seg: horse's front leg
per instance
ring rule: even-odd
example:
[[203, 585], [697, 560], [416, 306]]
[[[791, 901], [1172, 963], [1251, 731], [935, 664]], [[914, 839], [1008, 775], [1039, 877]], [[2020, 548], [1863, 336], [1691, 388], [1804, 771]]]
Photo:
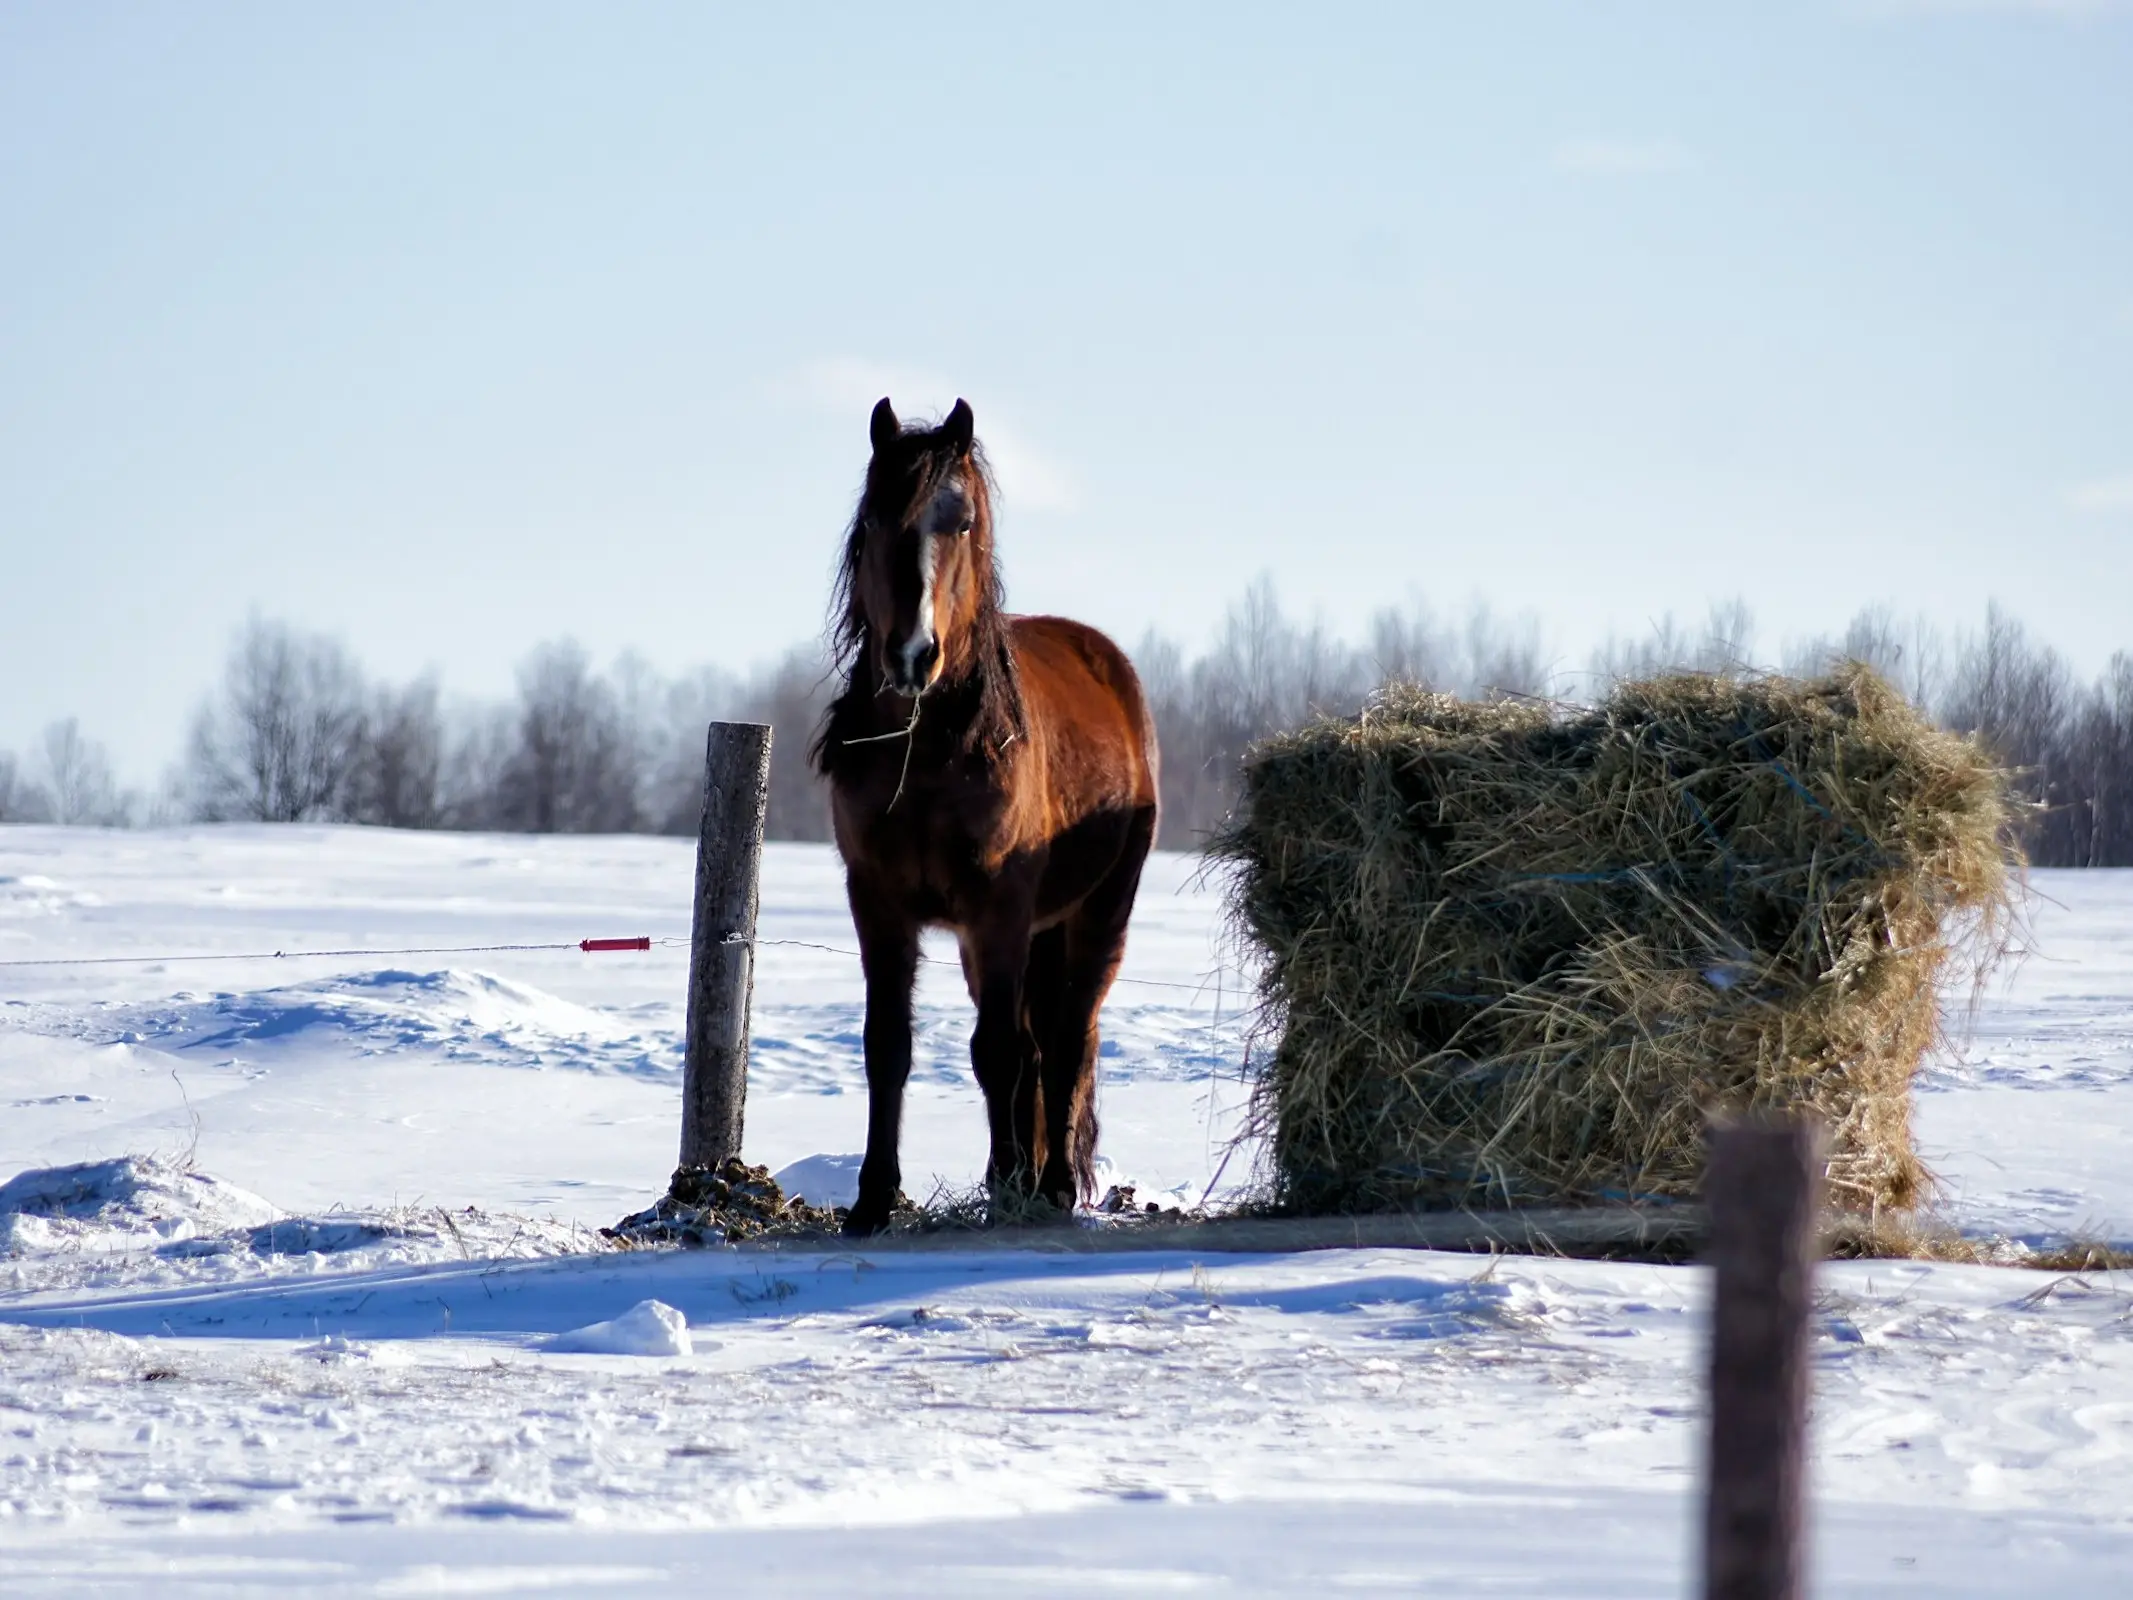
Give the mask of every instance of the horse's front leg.
[[1030, 920], [1026, 906], [1005, 908], [965, 935], [966, 962], [979, 1014], [970, 1049], [974, 1074], [986, 1101], [991, 1136], [986, 1186], [996, 1197], [1010, 1190], [1028, 1193], [1035, 1181], [1034, 1138], [1038, 1088], [1037, 1051], [1024, 1017], [1023, 994], [1030, 941]]
[[866, 988], [864, 1051], [869, 1100], [868, 1136], [855, 1202], [846, 1217], [845, 1232], [859, 1237], [878, 1232], [887, 1222], [899, 1194], [901, 1181], [899, 1151], [901, 1114], [912, 1054], [912, 995], [920, 946], [918, 926], [892, 906], [853, 884], [847, 888], [859, 941]]

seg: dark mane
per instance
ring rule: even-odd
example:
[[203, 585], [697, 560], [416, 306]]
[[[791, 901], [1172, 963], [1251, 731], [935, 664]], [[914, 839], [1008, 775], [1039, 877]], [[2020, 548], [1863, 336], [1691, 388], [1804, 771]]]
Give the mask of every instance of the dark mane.
[[[846, 533], [832, 592], [828, 633], [832, 669], [843, 682], [808, 750], [812, 766], [826, 775], [836, 769], [844, 740], [874, 731], [869, 705], [878, 697], [877, 668], [868, 622], [856, 588], [868, 523], [899, 521], [933, 493], [942, 476], [961, 459], [938, 428], [905, 426], [892, 449], [876, 454]], [[1024, 732], [1024, 707], [1008, 636], [1003, 587], [994, 553], [992, 507], [995, 482], [980, 445], [972, 444], [968, 460], [975, 479], [976, 519], [970, 537], [979, 593], [963, 668], [925, 695], [926, 717], [936, 735], [952, 726], [958, 748], [969, 753], [993, 756]]]

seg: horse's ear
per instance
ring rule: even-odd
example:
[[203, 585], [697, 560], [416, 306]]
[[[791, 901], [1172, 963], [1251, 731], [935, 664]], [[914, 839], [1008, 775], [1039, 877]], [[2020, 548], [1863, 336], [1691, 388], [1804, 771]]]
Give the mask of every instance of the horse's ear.
[[901, 426], [889, 398], [885, 396], [877, 404], [873, 410], [870, 421], [870, 436], [873, 449], [878, 455], [900, 435]]
[[974, 414], [966, 400], [959, 397], [940, 428], [944, 438], [960, 454], [968, 454], [974, 441]]

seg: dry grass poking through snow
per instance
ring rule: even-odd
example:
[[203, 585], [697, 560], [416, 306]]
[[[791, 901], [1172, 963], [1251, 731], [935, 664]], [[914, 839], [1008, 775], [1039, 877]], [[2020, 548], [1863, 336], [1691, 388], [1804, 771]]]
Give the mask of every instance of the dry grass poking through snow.
[[1853, 1215], [1833, 1218], [1824, 1233], [1824, 1256], [1833, 1260], [1904, 1259], [2005, 1267], [2076, 1275], [2133, 1269], [2133, 1251], [2097, 1238], [2077, 1234], [2062, 1241], [2040, 1247], [1999, 1236], [1963, 1234], [1952, 1225], [1931, 1215], [1885, 1213], [1871, 1218]]
[[1698, 1190], [1706, 1116], [1718, 1109], [1809, 1107], [1828, 1123], [1832, 1202], [1868, 1213], [1913, 1206], [1929, 1185], [1908, 1133], [1911, 1076], [1940, 1038], [1942, 993], [1978, 976], [2004, 946], [2021, 887], [2004, 774], [1971, 742], [1936, 730], [1875, 674], [1856, 665], [1816, 682], [1681, 675], [1625, 684], [1591, 711], [1519, 702], [1472, 703], [1396, 685], [1356, 719], [1328, 719], [1262, 743], [1248, 757], [1240, 811], [1213, 851], [1231, 869], [1233, 917], [1264, 955], [1263, 1022], [1279, 1044], [1263, 1061], [1256, 1098], [1281, 1204], [1304, 1211], [1690, 1197]]

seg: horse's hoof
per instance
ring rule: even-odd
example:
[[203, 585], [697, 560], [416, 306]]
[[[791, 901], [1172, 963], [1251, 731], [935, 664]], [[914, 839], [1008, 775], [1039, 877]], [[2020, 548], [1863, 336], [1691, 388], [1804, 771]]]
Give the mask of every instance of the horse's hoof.
[[843, 1234], [849, 1238], [867, 1238], [878, 1234], [886, 1227], [888, 1219], [888, 1207], [855, 1206], [847, 1214], [843, 1223]]
[[1072, 1221], [1078, 1198], [1077, 1187], [1070, 1176], [1065, 1175], [1057, 1164], [1048, 1164], [1036, 1187], [1035, 1198], [1041, 1207], [1047, 1205], [1057, 1212], [1057, 1218], [1048, 1220]]
[[1018, 1189], [1007, 1194], [993, 1196], [988, 1208], [987, 1225], [993, 1227], [1040, 1228], [1072, 1222], [1072, 1201], [1063, 1205], [1055, 1199], [1027, 1189]]

